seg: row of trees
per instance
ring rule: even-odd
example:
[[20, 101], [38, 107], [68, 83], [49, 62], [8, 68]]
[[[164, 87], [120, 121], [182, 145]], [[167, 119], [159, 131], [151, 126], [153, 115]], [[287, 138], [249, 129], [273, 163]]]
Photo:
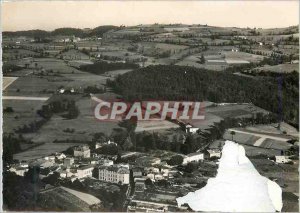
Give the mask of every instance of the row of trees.
[[80, 70], [96, 74], [101, 75], [99, 74], [104, 74], [105, 72], [114, 70], [123, 69], [135, 69], [139, 67], [137, 64], [129, 63], [119, 63], [121, 62], [114, 63], [110, 63], [103, 61], [99, 61], [93, 64], [84, 65], [80, 66]]
[[[261, 113], [257, 113], [250, 117], [236, 118], [228, 117], [221, 121], [212, 125], [205, 131], [199, 131], [198, 134], [186, 134], [182, 131], [181, 135], [173, 135], [173, 137], [165, 136], [167, 135], [153, 132], [145, 132], [135, 133], [136, 124], [131, 121], [124, 121], [120, 124], [123, 128], [115, 129], [114, 133], [110, 137], [118, 146], [114, 144], [106, 145], [95, 152], [102, 154], [118, 155], [120, 150], [133, 151], [147, 152], [151, 150], [165, 150], [183, 154], [188, 154], [200, 150], [204, 150], [212, 142], [223, 137], [223, 135], [228, 128], [259, 124], [267, 124], [276, 122], [277, 116], [271, 113], [265, 114]], [[91, 143], [91, 147], [94, 147], [96, 142], [105, 142], [110, 138], [102, 133], [96, 133]], [[169, 163], [171, 165], [181, 160], [174, 157]]]

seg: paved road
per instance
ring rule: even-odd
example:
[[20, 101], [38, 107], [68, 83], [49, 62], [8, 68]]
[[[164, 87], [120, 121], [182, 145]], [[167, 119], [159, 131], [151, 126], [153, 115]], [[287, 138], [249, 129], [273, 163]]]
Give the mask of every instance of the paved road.
[[280, 141], [284, 141], [285, 142], [289, 140], [289, 139], [281, 137], [273, 136], [267, 134], [261, 133], [256, 133], [244, 131], [233, 129], [228, 129], [228, 131], [233, 131], [239, 133], [248, 134], [260, 137], [272, 139]]
[[38, 101], [46, 101], [50, 98], [48, 97], [34, 97], [18, 96], [3, 96], [2, 99], [5, 100], [23, 100]]

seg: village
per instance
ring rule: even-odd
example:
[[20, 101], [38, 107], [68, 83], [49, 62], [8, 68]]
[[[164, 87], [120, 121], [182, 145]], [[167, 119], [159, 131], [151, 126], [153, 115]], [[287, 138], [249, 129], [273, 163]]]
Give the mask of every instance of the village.
[[[167, 211], [189, 211], [188, 206], [183, 206], [179, 208], [176, 204], [176, 197], [187, 192], [204, 186], [209, 178], [215, 176], [218, 165], [218, 160], [221, 156], [221, 148], [225, 141], [220, 140], [213, 143], [211, 147], [202, 152], [191, 153], [186, 155], [180, 154], [173, 154], [172, 157], [164, 158], [139, 152], [128, 152], [116, 155], [100, 154], [96, 152], [104, 146], [119, 146], [110, 140], [103, 143], [96, 142], [94, 147], [83, 145], [73, 147], [66, 152], [56, 153], [26, 162], [24, 161], [9, 165], [8, 170], [19, 176], [24, 177], [30, 168], [38, 171], [36, 175], [47, 184], [39, 192], [42, 197], [59, 189], [63, 189], [65, 193], [69, 193], [86, 202], [90, 210], [102, 210], [110, 206], [112, 209], [112, 203], [108, 203], [99, 199], [99, 196], [74, 190], [75, 183], [79, 181], [84, 186], [86, 182], [92, 182], [91, 191], [94, 187], [109, 184], [110, 187], [105, 187], [108, 191], [114, 186], [125, 186], [124, 194], [118, 202], [120, 202], [119, 210], [131, 212], [150, 211], [162, 212]], [[297, 167], [298, 163], [297, 156], [280, 153], [280, 154], [270, 157], [266, 153], [257, 159], [265, 160], [277, 167], [285, 168], [292, 167]], [[80, 204], [78, 207], [84, 209]]]
[[[7, 209], [19, 210], [74, 211], [112, 211], [143, 212], [192, 211], [188, 205], [177, 206], [176, 198], [205, 187], [209, 178], [216, 176], [223, 145], [228, 140], [244, 146], [247, 156], [260, 174], [276, 182], [282, 189], [283, 211], [298, 211], [299, 189], [298, 172], [299, 162], [298, 99], [297, 79], [299, 68], [299, 26], [269, 29], [256, 28], [218, 27], [205, 24], [157, 24], [126, 26], [104, 26], [80, 29], [62, 28], [50, 31], [3, 32], [3, 143], [4, 181]], [[121, 116], [113, 121], [98, 118], [94, 111], [99, 101], [117, 101], [124, 100], [132, 104], [136, 100], [143, 105], [149, 100], [170, 102], [201, 101], [201, 119], [186, 117], [178, 119], [167, 115], [161, 120], [139, 119], [132, 121]], [[238, 90], [239, 83], [246, 90]], [[204, 84], [210, 81], [213, 88]], [[18, 208], [10, 208], [18, 203]], [[277, 93], [281, 102], [277, 101]], [[14, 193], [21, 197], [15, 198]], [[196, 77], [201, 83], [196, 82]]]

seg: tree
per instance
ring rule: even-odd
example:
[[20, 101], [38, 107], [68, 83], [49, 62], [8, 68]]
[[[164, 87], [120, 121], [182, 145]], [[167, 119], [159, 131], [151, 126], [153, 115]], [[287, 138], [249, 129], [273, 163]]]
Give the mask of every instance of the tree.
[[233, 136], [235, 135], [235, 131], [231, 131], [230, 133], [232, 136], [232, 142], [233, 140]]
[[117, 155], [118, 153], [118, 149], [117, 145], [113, 144], [108, 144], [110, 145], [106, 145], [96, 150], [96, 153], [100, 154], [111, 155]]
[[54, 173], [49, 175], [41, 180], [44, 181], [42, 182], [55, 186], [59, 183], [60, 174], [58, 172], [54, 172]]
[[180, 155], [175, 155], [173, 156], [169, 159], [167, 163], [170, 165], [181, 165], [183, 162], [183, 157]]
[[145, 185], [148, 186], [152, 187], [153, 185], [153, 184], [152, 180], [149, 178], [145, 180]]
[[205, 59], [203, 54], [202, 53], [200, 60], [200, 64], [204, 64], [205, 63]]
[[195, 163], [188, 163], [185, 168], [185, 172], [190, 173], [191, 173], [197, 169], [198, 169], [198, 165]]
[[13, 113], [14, 111], [12, 107], [7, 107], [2, 111], [5, 113]]

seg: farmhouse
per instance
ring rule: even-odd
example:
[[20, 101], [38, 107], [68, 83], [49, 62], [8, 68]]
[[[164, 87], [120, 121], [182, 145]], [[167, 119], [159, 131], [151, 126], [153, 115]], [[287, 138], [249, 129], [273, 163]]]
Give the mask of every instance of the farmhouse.
[[55, 153], [55, 157], [59, 160], [61, 160], [67, 157], [66, 156], [64, 153], [57, 153], [59, 152]]
[[75, 147], [74, 150], [74, 156], [76, 157], [89, 158], [90, 156], [90, 150], [88, 146], [84, 145], [84, 146]]
[[24, 176], [25, 174], [28, 170], [28, 168], [23, 168], [25, 167], [16, 166], [18, 167], [12, 167], [8, 170], [11, 172], [13, 172], [17, 175], [20, 176]]
[[64, 161], [64, 163], [63, 163], [66, 168], [67, 168], [71, 167], [74, 163], [74, 158], [65, 158]]
[[292, 161], [293, 160], [289, 159], [289, 156], [285, 156], [281, 155], [282, 156], [275, 156], [275, 162], [278, 163], [287, 163]]
[[204, 160], [204, 155], [203, 153], [195, 152], [197, 153], [192, 153], [187, 155], [187, 156], [184, 157], [183, 162], [182, 164], [185, 165], [192, 162], [198, 162], [202, 160]]
[[136, 168], [132, 168], [133, 177], [141, 177], [143, 172], [143, 169], [138, 167], [134, 167]]
[[69, 42], [72, 40], [68, 37], [64, 36], [56, 36], [54, 40], [54, 42], [62, 43]]
[[200, 129], [192, 126], [193, 125], [188, 124], [187, 126], [186, 124], [186, 133], [190, 133], [194, 134], [198, 132], [197, 131]]
[[208, 149], [207, 152], [207, 158], [209, 159], [213, 157], [220, 158], [221, 156], [221, 151], [217, 149]]
[[95, 145], [95, 149], [101, 148], [103, 145], [102, 143], [96, 143]]

